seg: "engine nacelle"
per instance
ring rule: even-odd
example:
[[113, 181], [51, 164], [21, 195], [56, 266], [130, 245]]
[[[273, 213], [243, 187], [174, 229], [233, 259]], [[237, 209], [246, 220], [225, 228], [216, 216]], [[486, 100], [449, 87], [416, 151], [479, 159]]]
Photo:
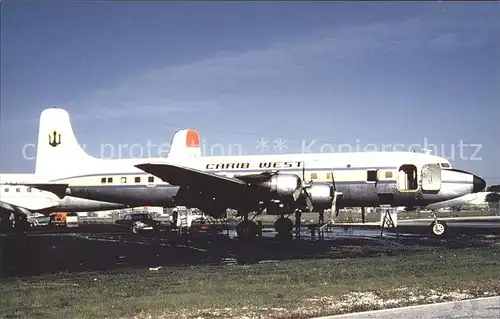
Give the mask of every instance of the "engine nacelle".
[[334, 190], [332, 185], [327, 183], [313, 183], [310, 187], [306, 189], [306, 190], [310, 197], [312, 201], [314, 207], [314, 211], [318, 212], [327, 209], [331, 208], [334, 195]]
[[281, 197], [287, 196], [291, 196], [297, 188], [301, 186], [301, 181], [300, 177], [294, 174], [279, 174], [273, 175], [269, 179], [263, 182], [259, 183], [259, 185], [269, 188], [271, 195]]

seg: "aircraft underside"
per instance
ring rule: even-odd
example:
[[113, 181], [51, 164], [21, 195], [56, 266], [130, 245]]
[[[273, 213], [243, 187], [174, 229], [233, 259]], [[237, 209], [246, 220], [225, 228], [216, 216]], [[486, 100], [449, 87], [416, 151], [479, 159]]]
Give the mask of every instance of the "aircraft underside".
[[[457, 170], [449, 170], [442, 173], [438, 165], [430, 164], [423, 167], [428, 170], [419, 178], [414, 166], [402, 167], [397, 180], [352, 181], [348, 182], [324, 181], [307, 182], [296, 174], [289, 174], [277, 172], [266, 172], [258, 174], [238, 176], [232, 179], [224, 178], [219, 180], [210, 175], [213, 184], [203, 183], [186, 187], [180, 187], [173, 199], [176, 205], [197, 208], [216, 219], [225, 216], [226, 209], [235, 209], [243, 218], [237, 229], [239, 237], [254, 237], [258, 229], [248, 215], [265, 213], [280, 216], [275, 224], [276, 230], [280, 233], [290, 233], [293, 227], [292, 221], [286, 217], [294, 213], [299, 219], [301, 212], [308, 211], [320, 213], [320, 221], [328, 210], [331, 217], [338, 213], [339, 209], [345, 207], [371, 207], [424, 206], [458, 197], [484, 188], [484, 180], [478, 179], [467, 181], [473, 175]], [[174, 166], [170, 172], [176, 174]]]
[[294, 224], [288, 216], [295, 215], [299, 220], [302, 212], [311, 211], [320, 214], [320, 222], [324, 220], [324, 216], [331, 216], [332, 211], [337, 215], [339, 209], [346, 207], [379, 207], [383, 205], [392, 207], [403, 206], [424, 206], [439, 201], [447, 197], [440, 197], [433, 194], [425, 194], [420, 191], [408, 192], [402, 192], [397, 189], [396, 184], [362, 185], [344, 185], [336, 186], [336, 191], [331, 183], [320, 183], [324, 187], [328, 186], [328, 192], [314, 193], [314, 186], [309, 188], [309, 193], [302, 192], [296, 201], [288, 194], [280, 196], [272, 196], [269, 191], [256, 193], [252, 192], [245, 196], [228, 196], [218, 197], [209, 193], [197, 192], [180, 189], [174, 199], [175, 203], [180, 206], [195, 207], [201, 210], [206, 214], [214, 218], [221, 218], [226, 216], [227, 209], [235, 209], [243, 219], [237, 227], [238, 236], [242, 238], [255, 237], [258, 231], [257, 226], [250, 216], [254, 217], [261, 214], [275, 215], [279, 216], [274, 225], [276, 231], [281, 234], [291, 234]]

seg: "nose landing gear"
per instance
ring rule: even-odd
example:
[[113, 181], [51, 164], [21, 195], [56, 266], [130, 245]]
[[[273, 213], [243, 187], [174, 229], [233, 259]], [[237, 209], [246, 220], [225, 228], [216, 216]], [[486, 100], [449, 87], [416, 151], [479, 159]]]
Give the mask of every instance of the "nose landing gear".
[[445, 222], [441, 221], [438, 220], [435, 212], [433, 209], [432, 213], [434, 221], [431, 223], [430, 228], [431, 234], [435, 237], [441, 238], [447, 235], [448, 231], [448, 227]]

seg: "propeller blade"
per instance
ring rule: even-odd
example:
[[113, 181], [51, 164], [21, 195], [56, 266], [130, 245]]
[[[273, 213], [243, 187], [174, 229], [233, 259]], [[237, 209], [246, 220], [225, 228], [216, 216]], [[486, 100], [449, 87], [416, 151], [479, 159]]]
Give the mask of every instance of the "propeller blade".
[[333, 171], [331, 171], [332, 184], [333, 186], [334, 191], [336, 191], [336, 185], [335, 183]]
[[308, 192], [304, 189], [305, 197], [305, 201], [308, 208], [310, 212], [312, 212], [314, 208], [311, 197], [310, 196]]
[[336, 191], [334, 191], [334, 197], [332, 201], [331, 212], [331, 222], [333, 225], [335, 217], [338, 217], [339, 213], [339, 209], [337, 206], [337, 200], [339, 193]]
[[331, 222], [333, 225], [335, 217], [338, 217], [339, 211], [336, 204], [337, 204], [337, 196], [338, 194], [334, 177], [333, 171], [332, 169], [331, 174], [332, 184], [334, 192], [331, 209]]
[[303, 187], [301, 186], [297, 188], [293, 193], [293, 197], [294, 201], [297, 201], [300, 196], [301, 193], [303, 189]]
[[332, 214], [335, 212], [336, 208], [336, 199], [337, 195], [335, 190], [334, 192], [334, 193], [333, 197], [334, 195], [332, 202], [331, 208]]

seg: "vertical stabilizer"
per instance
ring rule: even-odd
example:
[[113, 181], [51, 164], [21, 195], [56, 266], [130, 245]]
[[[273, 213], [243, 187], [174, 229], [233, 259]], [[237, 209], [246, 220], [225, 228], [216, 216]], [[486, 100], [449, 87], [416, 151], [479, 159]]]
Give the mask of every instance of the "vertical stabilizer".
[[178, 160], [195, 160], [201, 158], [201, 153], [200, 140], [199, 133], [195, 130], [189, 129], [185, 129], [176, 132], [173, 137], [170, 149], [168, 156], [169, 159]]
[[49, 179], [53, 179], [66, 176], [69, 174], [78, 172], [79, 167], [90, 165], [94, 163], [97, 159], [87, 154], [78, 142], [74, 134], [70, 120], [69, 114], [66, 110], [58, 108], [53, 108], [42, 111], [40, 119], [37, 147], [37, 151], [35, 173], [38, 176]]

